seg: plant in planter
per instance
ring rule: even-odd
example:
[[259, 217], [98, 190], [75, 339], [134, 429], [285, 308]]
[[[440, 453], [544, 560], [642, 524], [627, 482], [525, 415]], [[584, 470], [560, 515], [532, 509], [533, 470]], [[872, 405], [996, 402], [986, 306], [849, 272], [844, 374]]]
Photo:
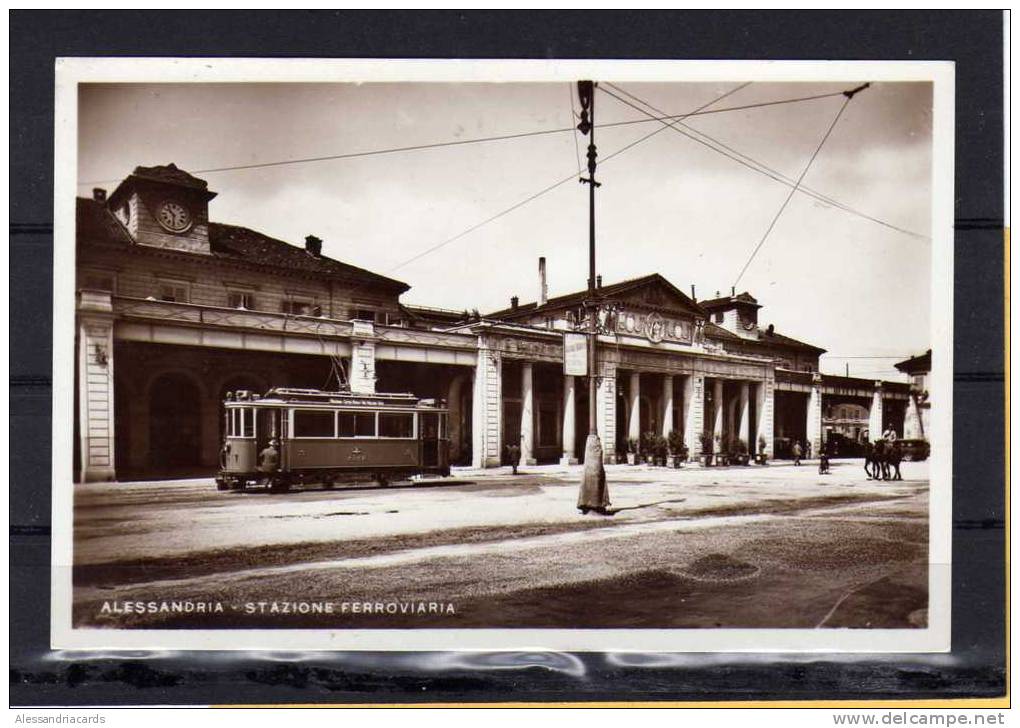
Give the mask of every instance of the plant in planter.
[[655, 453], [656, 437], [653, 432], [646, 432], [641, 435], [641, 440], [640, 444], [641, 450], [641, 454], [643, 461], [647, 464], [654, 464]]
[[688, 448], [685, 446], [682, 432], [675, 430], [670, 430], [668, 437], [668, 446], [674, 468], [680, 468], [683, 461], [686, 461], [689, 453]]
[[764, 436], [759, 436], [757, 443], [758, 444], [756, 456], [756, 462], [760, 465], [767, 465], [767, 454], [766, 450], [767, 442]]
[[723, 466], [729, 466], [729, 449], [725, 447], [721, 437], [717, 435], [714, 439], [713, 444], [713, 451], [716, 455], [715, 460], [716, 465]]
[[700, 436], [701, 449], [702, 448], [700, 457], [702, 465], [707, 466], [711, 466], [713, 461], [713, 440], [711, 436], [706, 433], [702, 433]]
[[634, 465], [637, 463], [638, 449], [638, 440], [635, 438], [628, 438], [626, 445], [626, 452], [627, 464]]
[[747, 465], [749, 462], [749, 453], [747, 443], [741, 439], [735, 438], [732, 444], [731, 451], [731, 461], [741, 465]]
[[657, 435], [654, 440], [654, 447], [653, 447], [656, 464], [665, 467], [667, 464], [669, 448], [667, 439], [661, 435]]

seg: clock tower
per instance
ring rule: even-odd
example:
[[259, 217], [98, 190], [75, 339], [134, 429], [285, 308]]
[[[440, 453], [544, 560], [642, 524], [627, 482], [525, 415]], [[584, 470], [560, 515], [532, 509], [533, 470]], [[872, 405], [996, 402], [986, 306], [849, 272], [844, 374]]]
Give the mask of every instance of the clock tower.
[[164, 166], [138, 167], [117, 188], [108, 199], [108, 206], [137, 244], [199, 254], [210, 254], [208, 225], [208, 202], [217, 194], [208, 190], [207, 182], [179, 169], [172, 163]]

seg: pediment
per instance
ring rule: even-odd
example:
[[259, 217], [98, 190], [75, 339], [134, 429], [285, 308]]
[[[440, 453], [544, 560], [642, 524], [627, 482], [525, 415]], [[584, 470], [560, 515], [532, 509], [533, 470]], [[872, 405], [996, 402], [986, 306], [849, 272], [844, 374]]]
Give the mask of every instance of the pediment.
[[691, 299], [666, 280], [656, 274], [612, 295], [612, 299], [618, 302], [625, 308], [633, 310], [658, 311], [664, 313], [680, 314], [687, 316], [703, 317], [704, 313]]

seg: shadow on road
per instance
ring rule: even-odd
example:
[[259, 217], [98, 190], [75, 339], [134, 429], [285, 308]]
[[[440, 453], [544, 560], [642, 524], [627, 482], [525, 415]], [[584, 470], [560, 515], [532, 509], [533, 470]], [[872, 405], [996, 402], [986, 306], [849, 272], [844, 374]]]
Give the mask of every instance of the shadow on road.
[[646, 508], [650, 508], [664, 504], [685, 502], [686, 498], [681, 498], [677, 499], [674, 499], [658, 501], [649, 503], [608, 509], [608, 514], [613, 515], [622, 511], [635, 510]]

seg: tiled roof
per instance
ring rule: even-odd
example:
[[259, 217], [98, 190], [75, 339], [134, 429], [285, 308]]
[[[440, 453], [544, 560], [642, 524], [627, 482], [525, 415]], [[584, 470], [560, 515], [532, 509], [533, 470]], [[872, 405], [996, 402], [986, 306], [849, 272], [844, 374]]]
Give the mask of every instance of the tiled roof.
[[79, 242], [85, 240], [92, 242], [117, 245], [132, 245], [132, 240], [124, 227], [102, 203], [88, 198], [78, 198], [76, 209], [76, 235]]
[[765, 330], [758, 328], [758, 340], [763, 343], [783, 346], [789, 348], [794, 348], [821, 353], [826, 351], [825, 349], [797, 340], [774, 331], [770, 334]]
[[208, 186], [206, 181], [196, 177], [170, 163], [166, 165], [159, 165], [151, 167], [145, 167], [139, 166], [135, 168], [131, 176], [152, 181], [169, 183], [201, 189], [206, 189]]
[[[243, 227], [209, 222], [210, 246], [214, 257], [307, 274], [356, 279], [403, 292], [410, 288], [407, 284], [324, 256], [313, 256], [304, 249]], [[108, 245], [144, 248], [146, 246], [136, 246], [122, 225], [102, 203], [88, 198], [77, 198], [78, 240]]]
[[763, 307], [757, 301], [749, 292], [745, 291], [735, 296], [726, 296], [700, 301], [699, 304], [704, 308], [708, 310], [725, 306], [735, 303], [750, 304], [759, 308]]
[[[559, 309], [581, 303], [588, 298], [588, 289], [578, 291], [551, 298], [543, 305], [533, 302], [487, 314], [485, 318], [504, 319], [513, 319], [543, 311]], [[598, 297], [609, 298], [654, 282], [659, 282], [669, 288], [678, 298], [695, 312], [705, 315], [700, 309], [697, 304], [657, 272], [646, 276], [629, 279], [612, 284], [605, 285], [598, 289]]]
[[759, 329], [757, 333], [757, 339], [745, 338], [713, 323], [706, 321], [705, 330], [705, 337], [712, 339], [747, 344], [754, 348], [759, 347], [780, 346], [786, 348], [799, 349], [807, 351], [820, 353], [826, 350], [777, 333], [773, 330], [771, 334]]
[[931, 349], [928, 349], [924, 354], [912, 357], [894, 364], [895, 368], [900, 371], [905, 373], [926, 372], [931, 371]]

